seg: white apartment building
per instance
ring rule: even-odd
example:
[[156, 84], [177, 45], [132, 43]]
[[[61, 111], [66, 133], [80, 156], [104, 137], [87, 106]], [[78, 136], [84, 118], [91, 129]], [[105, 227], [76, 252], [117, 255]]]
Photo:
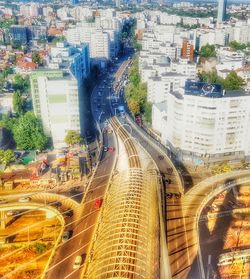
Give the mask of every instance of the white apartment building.
[[84, 112], [85, 108], [84, 103], [84, 85], [85, 79], [89, 73], [89, 49], [87, 45], [82, 46], [82, 48], [74, 48], [61, 43], [52, 49], [51, 58], [51, 63], [49, 64], [54, 66], [51, 68], [34, 70], [30, 75], [33, 106], [35, 114], [41, 119], [45, 133], [52, 139], [54, 147], [60, 147], [65, 146], [64, 139], [68, 130], [74, 130], [79, 131], [81, 135], [84, 135]]
[[173, 148], [183, 160], [197, 157], [202, 158], [206, 161], [211, 161], [222, 160], [226, 158], [242, 158], [245, 156], [250, 156], [250, 94], [239, 92], [227, 92], [224, 96], [219, 85], [210, 85], [201, 83], [187, 82], [185, 90], [175, 92], [168, 94], [168, 100], [164, 103], [153, 105], [152, 119], [154, 128], [160, 133], [163, 143]]
[[97, 60], [103, 60], [101, 61], [109, 60], [110, 58], [110, 41], [109, 34], [105, 32], [104, 33], [101, 29], [97, 29], [95, 33], [91, 34], [90, 39], [90, 58], [93, 58]]
[[179, 74], [178, 73], [168, 72], [169, 73], [164, 73], [160, 76], [152, 77], [148, 78], [147, 87], [147, 100], [152, 103], [160, 103], [166, 101], [170, 92], [174, 92], [185, 85], [185, 81], [189, 78], [185, 75]]
[[224, 48], [220, 48], [217, 52], [218, 62], [216, 66], [217, 72], [226, 70], [229, 71], [235, 70], [241, 68], [245, 65], [246, 61], [246, 55], [241, 51], [232, 51], [229, 47], [225, 47]]
[[230, 39], [233, 40], [234, 40], [241, 43], [246, 43], [250, 41], [250, 22], [244, 21], [238, 21], [233, 29], [233, 38]]
[[115, 19], [110, 18], [104, 19], [99, 18], [95, 23], [82, 22], [75, 26], [70, 28], [65, 31], [65, 35], [68, 42], [72, 44], [88, 43], [90, 48], [90, 56], [94, 62], [98, 62], [101, 58], [108, 60], [111, 58], [116, 57], [120, 49], [121, 24], [121, 22]]

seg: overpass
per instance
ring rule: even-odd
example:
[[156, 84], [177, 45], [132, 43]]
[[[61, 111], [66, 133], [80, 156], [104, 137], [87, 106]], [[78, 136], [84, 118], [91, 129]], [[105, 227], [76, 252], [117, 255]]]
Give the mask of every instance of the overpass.
[[183, 218], [185, 222], [185, 229], [187, 236], [186, 241], [187, 239], [188, 254], [191, 265], [197, 255], [198, 258], [198, 263], [200, 271], [200, 277], [205, 279], [203, 264], [200, 251], [199, 238], [199, 220], [203, 209], [209, 201], [220, 193], [224, 191], [232, 188], [238, 185], [250, 184], [250, 172], [246, 170], [242, 171], [235, 171], [228, 173], [215, 176], [208, 178], [201, 182], [196, 185], [187, 192], [186, 193], [183, 199]]
[[115, 175], [104, 200], [102, 209], [95, 235], [92, 239], [92, 243], [87, 255], [83, 272], [82, 278], [94, 279], [103, 278], [160, 278], [159, 263], [159, 220], [157, 198], [157, 190], [158, 180], [157, 173], [148, 172], [143, 169], [140, 156], [133, 140], [125, 129], [120, 124], [116, 118], [112, 118], [111, 123], [112, 127], [120, 137], [124, 145], [128, 158], [128, 169]]

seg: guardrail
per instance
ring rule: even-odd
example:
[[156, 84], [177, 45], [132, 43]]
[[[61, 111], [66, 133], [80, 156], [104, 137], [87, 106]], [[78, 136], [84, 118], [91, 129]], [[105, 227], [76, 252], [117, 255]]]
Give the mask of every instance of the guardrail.
[[159, 142], [152, 137], [143, 129], [136, 124], [133, 120], [130, 115], [126, 113], [126, 117], [129, 122], [131, 126], [133, 126], [136, 131], [141, 134], [142, 138], [143, 137], [152, 144], [154, 144], [155, 148], [156, 148], [161, 152], [159, 153], [164, 153], [166, 157], [165, 158], [168, 162], [171, 167], [176, 171], [177, 176], [178, 184], [181, 185], [183, 192], [184, 190], [184, 185], [183, 180], [178, 171], [177, 171], [175, 166], [171, 160], [168, 156], [169, 156], [168, 151], [169, 153], [168, 149]]

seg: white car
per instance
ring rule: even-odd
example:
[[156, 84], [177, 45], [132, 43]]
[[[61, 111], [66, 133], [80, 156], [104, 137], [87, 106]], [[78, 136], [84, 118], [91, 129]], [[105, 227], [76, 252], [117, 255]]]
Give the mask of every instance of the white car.
[[21, 199], [20, 197], [18, 201], [23, 203], [28, 202], [32, 199], [29, 197], [21, 197]]
[[79, 254], [78, 256], [76, 256], [73, 266], [73, 269], [77, 269], [81, 266], [82, 262], [82, 258]]

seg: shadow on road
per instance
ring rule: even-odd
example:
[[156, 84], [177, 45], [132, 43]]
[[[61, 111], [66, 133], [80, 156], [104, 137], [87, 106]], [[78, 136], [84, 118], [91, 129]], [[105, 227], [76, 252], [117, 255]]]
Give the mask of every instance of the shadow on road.
[[[229, 201], [236, 202], [235, 196], [233, 194], [231, 189], [227, 193], [222, 204], [219, 207], [218, 213], [221, 213], [222, 215], [218, 217], [215, 222], [215, 225], [211, 233], [208, 228], [207, 223], [200, 219], [199, 224], [199, 231], [201, 251], [204, 269], [205, 275], [209, 273], [214, 275], [214, 278], [219, 278], [219, 274], [217, 266], [218, 262], [219, 255], [222, 253], [225, 242], [226, 236], [232, 220], [232, 212], [228, 212], [227, 207]], [[198, 266], [197, 257], [194, 261], [190, 272], [188, 278], [193, 279], [199, 278]], [[207, 213], [206, 208], [201, 215], [206, 215]], [[232, 183], [232, 181], [229, 181], [225, 183]], [[226, 210], [227, 213], [225, 214], [222, 213]]]

